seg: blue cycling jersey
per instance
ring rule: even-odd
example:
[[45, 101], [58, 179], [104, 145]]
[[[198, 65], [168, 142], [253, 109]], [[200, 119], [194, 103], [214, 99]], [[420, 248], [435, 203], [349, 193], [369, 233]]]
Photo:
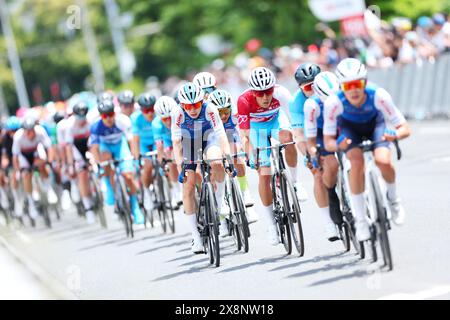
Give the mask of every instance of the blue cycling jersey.
[[91, 127], [91, 139], [90, 144], [117, 144], [122, 143], [122, 138], [124, 137], [129, 140], [131, 139], [131, 124], [129, 118], [121, 114], [117, 114], [116, 116], [114, 125], [112, 127], [108, 127], [104, 124], [102, 119], [97, 120]]
[[291, 100], [289, 104], [289, 108], [291, 119], [291, 126], [293, 129], [304, 128], [304, 105], [307, 99], [308, 99], [300, 89], [296, 92], [296, 93], [293, 99]]
[[375, 97], [377, 86], [373, 84], [368, 84], [365, 89], [366, 94], [367, 98], [363, 105], [357, 108], [352, 105], [345, 97], [344, 93], [340, 90], [337, 95], [343, 106], [343, 112], [339, 115], [343, 118], [349, 121], [357, 123], [364, 123], [368, 122], [372, 120], [377, 116], [379, 112], [375, 104]]
[[158, 141], [163, 141], [165, 147], [171, 147], [172, 143], [171, 130], [164, 125], [160, 117], [158, 115], [152, 122], [153, 137], [154, 137], [155, 142]]
[[132, 134], [138, 136], [139, 136], [141, 146], [142, 145], [153, 145], [155, 140], [154, 141], [154, 136], [152, 126], [152, 121], [148, 121], [142, 113], [141, 111], [136, 111], [131, 115], [132, 129]]

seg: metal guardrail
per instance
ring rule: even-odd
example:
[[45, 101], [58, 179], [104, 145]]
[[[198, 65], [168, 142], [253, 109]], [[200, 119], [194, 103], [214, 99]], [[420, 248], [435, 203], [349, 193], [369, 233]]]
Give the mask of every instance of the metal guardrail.
[[444, 117], [449, 119], [450, 115], [450, 54], [445, 54], [436, 59], [434, 63], [426, 61], [421, 64], [395, 65], [393, 68], [385, 69], [369, 70], [369, 80], [386, 89], [392, 96], [394, 101], [398, 107], [407, 117], [419, 120]]

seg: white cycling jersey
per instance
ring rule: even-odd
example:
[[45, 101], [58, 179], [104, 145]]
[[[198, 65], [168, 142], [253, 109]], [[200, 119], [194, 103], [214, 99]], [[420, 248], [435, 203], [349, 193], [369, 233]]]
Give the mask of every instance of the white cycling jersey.
[[84, 139], [85, 139], [89, 138], [90, 134], [90, 124], [88, 121], [84, 120], [77, 119], [77, 117], [73, 115], [67, 119], [66, 132], [65, 140], [67, 144], [73, 144], [75, 140]]
[[52, 145], [51, 140], [46, 131], [42, 126], [36, 125], [34, 130], [36, 134], [34, 139], [30, 140], [25, 134], [25, 129], [20, 129], [14, 134], [12, 151], [13, 155], [19, 156], [22, 153], [34, 153], [37, 149], [39, 144], [42, 144], [45, 148], [49, 149]]
[[68, 119], [61, 119], [63, 120], [59, 121], [56, 127], [56, 132], [58, 145], [62, 147], [66, 145], [66, 135], [67, 129]]
[[358, 123], [359, 122], [354, 120], [364, 120], [360, 122], [364, 122], [366, 113], [370, 115], [372, 110], [375, 109], [382, 113], [386, 122], [396, 127], [406, 122], [406, 119], [395, 105], [390, 94], [384, 88], [377, 88], [375, 89], [366, 89], [366, 93], [372, 91], [371, 95], [368, 95], [367, 100], [361, 108], [356, 108], [350, 105], [341, 92], [336, 95], [332, 95], [325, 101], [324, 108], [324, 127], [323, 131], [324, 135], [336, 136], [337, 132], [337, 119], [341, 114], [344, 118], [348, 114], [348, 118], [352, 118], [354, 122]]

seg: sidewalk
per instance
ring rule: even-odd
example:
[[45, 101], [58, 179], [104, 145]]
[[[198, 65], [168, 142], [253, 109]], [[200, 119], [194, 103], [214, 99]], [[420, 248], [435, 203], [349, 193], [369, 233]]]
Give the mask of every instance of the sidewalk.
[[25, 299], [25, 300], [48, 299], [57, 299], [57, 297], [50, 291], [29, 271], [12, 255], [8, 252], [4, 246], [0, 243], [0, 300]]

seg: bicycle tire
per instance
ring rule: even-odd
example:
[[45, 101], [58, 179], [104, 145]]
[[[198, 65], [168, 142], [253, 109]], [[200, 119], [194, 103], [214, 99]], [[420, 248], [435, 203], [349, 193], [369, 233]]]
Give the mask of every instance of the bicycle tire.
[[207, 202], [205, 204], [205, 210], [206, 216], [208, 220], [209, 236], [209, 241], [210, 255], [213, 256], [213, 263], [216, 267], [220, 267], [220, 256], [219, 233], [219, 229], [218, 214], [216, 202], [212, 185], [211, 183], [208, 183], [206, 187], [206, 193], [207, 191], [206, 198]]
[[281, 193], [281, 189], [277, 187], [276, 178], [277, 180], [277, 175], [272, 175], [272, 191], [274, 207], [274, 213], [276, 224], [277, 224], [280, 238], [288, 255], [292, 254], [292, 242], [291, 235], [287, 218], [283, 213], [285, 209], [280, 206], [280, 201], [282, 201], [282, 196], [277, 193]]
[[128, 237], [134, 238], [134, 232], [131, 217], [131, 208], [129, 199], [127, 196], [127, 191], [124, 180], [120, 175], [119, 177], [118, 186], [119, 196], [121, 200], [119, 205], [119, 213], [125, 226], [127, 238]]
[[233, 210], [232, 215], [234, 215], [236, 219], [236, 236], [238, 239], [238, 250], [244, 249], [243, 251], [247, 253], [249, 250], [249, 235], [247, 231], [249, 228], [247, 219], [245, 215], [245, 206], [242, 199], [241, 193], [240, 193], [235, 180], [231, 178], [231, 191], [232, 199], [234, 206]]
[[[287, 215], [292, 238], [295, 245], [296, 249], [300, 256], [303, 256], [305, 251], [304, 238], [300, 215], [301, 211], [298, 199], [294, 188], [290, 180], [287, 176], [284, 170], [280, 173], [282, 178], [280, 182], [281, 190], [282, 190], [285, 212]], [[283, 188], [285, 188], [284, 193]], [[286, 212], [286, 207], [288, 209]]]
[[345, 250], [345, 252], [349, 252], [351, 249], [350, 231], [350, 227], [347, 222], [343, 221], [343, 222], [339, 227], [339, 231], [341, 240], [343, 243]]
[[171, 200], [170, 191], [170, 185], [168, 180], [166, 176], [164, 175], [160, 178], [162, 178], [163, 191], [164, 199], [164, 206], [166, 210], [165, 212], [169, 229], [173, 233], [175, 233], [175, 225], [174, 214]]
[[160, 175], [158, 174], [157, 173], [156, 180], [156, 184], [154, 180], [154, 187], [156, 187], [156, 190], [154, 190], [156, 196], [157, 204], [158, 215], [159, 217], [160, 223], [164, 233], [168, 232], [167, 231], [166, 211], [165, 207], [163, 191], [162, 179]]
[[94, 208], [99, 218], [101, 226], [106, 229], [108, 228], [108, 225], [103, 205], [103, 201], [104, 201], [102, 192], [97, 182], [93, 177], [94, 176], [90, 175], [90, 181], [92, 189], [92, 192], [94, 196]]
[[372, 172], [370, 175], [372, 186], [376, 196], [375, 200], [377, 212], [377, 224], [379, 236], [379, 241], [384, 262], [384, 265], [387, 266], [389, 271], [393, 270], [393, 263], [392, 256], [388, 234], [388, 220], [386, 216], [386, 208], [382, 204], [382, 195], [375, 175]]

